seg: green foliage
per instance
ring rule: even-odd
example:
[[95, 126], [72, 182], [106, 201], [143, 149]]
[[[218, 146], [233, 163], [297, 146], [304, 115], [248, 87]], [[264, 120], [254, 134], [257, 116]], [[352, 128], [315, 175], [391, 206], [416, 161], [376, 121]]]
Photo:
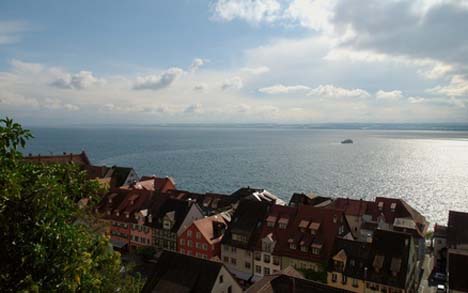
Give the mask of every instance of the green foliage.
[[86, 179], [86, 175], [73, 165], [45, 165], [24, 163], [17, 147], [24, 147], [26, 140], [32, 137], [31, 133], [9, 119], [1, 119], [0, 124], [0, 256], [2, 265], [0, 267], [0, 292], [14, 292], [18, 291], [31, 292], [47, 291], [58, 292], [139, 292], [141, 285], [140, 278], [121, 273], [122, 267], [119, 254], [113, 251], [108, 238], [93, 231], [96, 220], [86, 208], [79, 208], [78, 201], [83, 198], [89, 198], [92, 203], [98, 191], [96, 183]]
[[311, 269], [299, 269], [299, 270], [304, 276], [307, 279], [324, 283], [327, 283], [327, 273], [325, 270], [315, 271]]
[[144, 258], [142, 259], [148, 260], [153, 258], [156, 252], [156, 249], [153, 247], [147, 246], [149, 247], [142, 247], [137, 249], [136, 253], [142, 257]]

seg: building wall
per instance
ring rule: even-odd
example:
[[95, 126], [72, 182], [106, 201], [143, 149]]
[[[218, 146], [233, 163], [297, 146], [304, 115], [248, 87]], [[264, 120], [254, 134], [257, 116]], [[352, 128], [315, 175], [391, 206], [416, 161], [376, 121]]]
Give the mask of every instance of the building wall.
[[[242, 289], [236, 281], [228, 271], [223, 267], [218, 274], [216, 283], [215, 283], [211, 292], [216, 293], [225, 293], [229, 292], [236, 293], [241, 293]], [[222, 278], [222, 283], [221, 281]], [[230, 287], [230, 292], [229, 290]]]
[[177, 242], [176, 233], [174, 233], [168, 230], [160, 229], [152, 229], [153, 235], [153, 240], [154, 246], [158, 249], [163, 249], [176, 252], [177, 250]]
[[323, 271], [324, 269], [320, 263], [314, 262], [298, 259], [287, 257], [282, 257], [281, 260], [281, 269], [288, 268], [286, 267], [291, 266], [297, 269], [310, 269], [316, 271]]
[[111, 239], [119, 240], [120, 241], [124, 241], [128, 243], [130, 243], [130, 224], [124, 222], [116, 221], [111, 221], [110, 231], [111, 237]]
[[[363, 280], [346, 277], [346, 281], [344, 283], [343, 280], [343, 274], [339, 272], [334, 271], [332, 272], [327, 272], [327, 285], [331, 286], [332, 287], [359, 293], [360, 292], [365, 292], [365, 283]], [[335, 275], [335, 278], [332, 276]]]
[[153, 243], [152, 235], [150, 227], [138, 224], [129, 224], [131, 228], [130, 230], [131, 236], [131, 240], [130, 244], [133, 246], [139, 247], [146, 246], [151, 246]]
[[[238, 248], [223, 244], [221, 250], [221, 259], [228, 269], [242, 279], [242, 275], [253, 275], [253, 252], [251, 251]], [[242, 274], [237, 274], [236, 272], [240, 272]]]
[[138, 181], [139, 179], [139, 178], [136, 172], [132, 169], [129, 173], [123, 185], [128, 185], [135, 181]]
[[177, 251], [180, 253], [197, 257], [206, 259], [210, 259], [216, 256], [220, 257], [220, 244], [210, 245], [208, 241], [205, 239], [196, 226], [192, 224], [181, 234], [178, 237]]
[[384, 292], [381, 290], [383, 290], [388, 293], [405, 293], [410, 291], [402, 289], [383, 285], [369, 282], [366, 282], [366, 287], [365, 292], [368, 293], [379, 293]]
[[[255, 250], [253, 264], [254, 262], [254, 275], [259, 278], [264, 277], [262, 276], [272, 274], [281, 270], [281, 258], [277, 256], [274, 257], [277, 259], [277, 264], [273, 263], [274, 256], [270, 253], [262, 251], [256, 251]], [[260, 256], [259, 260], [258, 256]], [[269, 258], [269, 263], [268, 261]]]

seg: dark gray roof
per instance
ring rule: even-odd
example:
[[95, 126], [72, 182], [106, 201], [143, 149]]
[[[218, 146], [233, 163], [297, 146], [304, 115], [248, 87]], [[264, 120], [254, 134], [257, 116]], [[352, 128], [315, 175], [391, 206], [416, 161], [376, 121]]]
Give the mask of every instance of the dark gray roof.
[[447, 231], [447, 244], [449, 248], [454, 248], [458, 245], [463, 244], [468, 244], [468, 213], [453, 211], [449, 211], [449, 215]]
[[[347, 258], [347, 262], [344, 270], [344, 274], [349, 277], [354, 278], [361, 279], [361, 280], [365, 278], [365, 268], [370, 266], [373, 264], [369, 264], [371, 245], [370, 243], [351, 240], [341, 238], [337, 238], [335, 242], [334, 253], [333, 251], [332, 257], [338, 253], [342, 250], [345, 252]], [[331, 258], [329, 264], [332, 270], [336, 271], [333, 260]]]
[[222, 263], [202, 259], [169, 251], [164, 251], [160, 257], [153, 273], [146, 282], [141, 292], [200, 292], [211, 292], [212, 288], [216, 281], [217, 276], [223, 265]]
[[175, 222], [171, 229], [172, 232], [177, 232], [185, 218], [190, 209], [190, 203], [186, 201], [171, 198], [161, 197], [153, 197], [151, 205], [148, 213], [152, 215], [152, 223], [147, 224], [152, 227], [157, 229], [161, 229], [163, 225], [163, 218], [167, 213], [174, 212], [174, 218]]
[[[317, 282], [305, 279], [293, 277], [282, 274], [270, 280], [270, 287], [267, 291], [263, 286], [259, 291], [252, 290], [248, 290], [248, 292], [277, 293], [308, 293], [312, 292], [317, 293], [347, 293], [351, 291], [334, 288], [322, 283]], [[271, 276], [267, 276], [267, 278]]]
[[466, 270], [468, 266], [468, 254], [461, 254], [449, 252], [449, 256], [448, 264], [449, 280], [449, 289], [453, 290], [457, 290], [463, 292], [468, 292], [468, 280]]

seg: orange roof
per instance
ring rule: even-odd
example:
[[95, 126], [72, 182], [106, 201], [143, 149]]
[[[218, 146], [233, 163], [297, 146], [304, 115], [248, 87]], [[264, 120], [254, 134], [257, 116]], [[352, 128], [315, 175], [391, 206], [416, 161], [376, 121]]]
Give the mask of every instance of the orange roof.
[[80, 165], [86, 166], [91, 164], [85, 152], [83, 151], [78, 154], [68, 153], [68, 154], [64, 152], [62, 155], [48, 155], [44, 156], [40, 155], [34, 156], [29, 155], [24, 157], [25, 161], [33, 163], [56, 164], [74, 163]]

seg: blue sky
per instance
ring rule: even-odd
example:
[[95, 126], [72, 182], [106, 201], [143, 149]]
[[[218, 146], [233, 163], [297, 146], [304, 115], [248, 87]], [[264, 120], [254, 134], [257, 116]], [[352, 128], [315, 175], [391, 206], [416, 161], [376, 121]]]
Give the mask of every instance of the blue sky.
[[208, 122], [269, 122], [292, 123], [325, 122], [468, 122], [468, 32], [468, 2], [444, 0], [331, 1], [319, 0], [101, 1], [4, 1], [0, 2], [0, 114], [13, 116], [25, 122], [38, 124]]

